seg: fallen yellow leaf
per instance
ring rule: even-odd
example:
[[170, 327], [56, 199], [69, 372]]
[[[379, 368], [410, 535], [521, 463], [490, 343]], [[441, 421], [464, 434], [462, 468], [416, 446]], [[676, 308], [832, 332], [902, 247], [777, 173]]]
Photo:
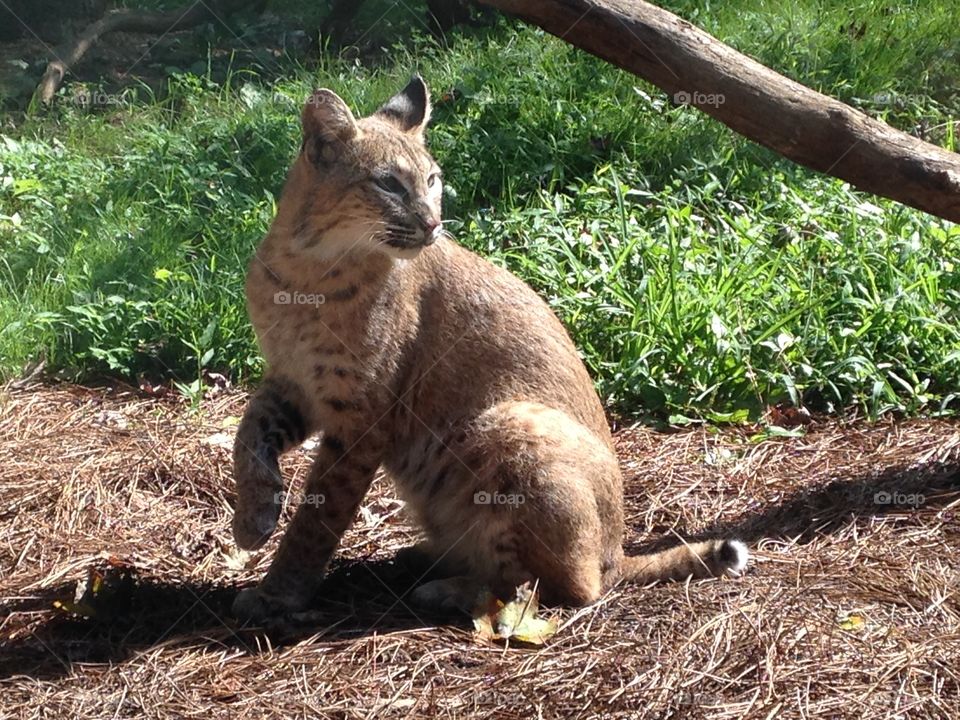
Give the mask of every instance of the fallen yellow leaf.
[[505, 604], [488, 592], [483, 593], [479, 599], [473, 614], [474, 626], [480, 638], [488, 641], [505, 640], [512, 640], [531, 645], [542, 645], [557, 632], [557, 618], [545, 619], [537, 617], [539, 608], [537, 593], [527, 583], [517, 589], [515, 599]]
[[853, 613], [847, 616], [839, 621], [839, 624], [842, 629], [849, 631], [857, 631], [861, 629], [865, 626], [865, 618], [861, 615]]

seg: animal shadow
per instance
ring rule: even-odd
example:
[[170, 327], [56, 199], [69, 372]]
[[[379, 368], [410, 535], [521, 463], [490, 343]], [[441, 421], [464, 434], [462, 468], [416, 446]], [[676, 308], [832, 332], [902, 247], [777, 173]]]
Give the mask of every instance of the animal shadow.
[[[749, 544], [764, 539], [780, 539], [805, 544], [820, 536], [837, 532], [855, 519], [897, 514], [909, 522], [922, 523], [929, 512], [939, 510], [960, 498], [960, 468], [955, 464], [932, 463], [927, 465], [890, 468], [881, 473], [863, 477], [837, 479], [822, 485], [798, 490], [785, 496], [777, 502], [768, 504], [735, 518], [719, 522], [701, 532], [685, 533], [679, 528], [678, 533], [691, 540], [702, 540], [714, 538], [737, 538]], [[629, 549], [629, 554], [660, 550], [678, 544], [676, 539], [664, 537]]]
[[417, 583], [421, 575], [392, 560], [342, 561], [334, 567], [321, 585], [316, 599], [307, 610], [261, 626], [245, 626], [232, 617], [231, 604], [239, 588], [228, 584], [177, 582], [140, 576], [135, 568], [105, 564], [88, 570], [85, 590], [77, 600], [77, 583], [65, 583], [44, 590], [40, 596], [0, 604], [0, 679], [20, 674], [47, 680], [69, 674], [72, 664], [120, 662], [139, 651], [161, 645], [187, 646], [201, 643], [256, 652], [266, 648], [293, 643], [308, 636], [337, 640], [432, 626], [437, 618], [416, 610], [405, 596]]

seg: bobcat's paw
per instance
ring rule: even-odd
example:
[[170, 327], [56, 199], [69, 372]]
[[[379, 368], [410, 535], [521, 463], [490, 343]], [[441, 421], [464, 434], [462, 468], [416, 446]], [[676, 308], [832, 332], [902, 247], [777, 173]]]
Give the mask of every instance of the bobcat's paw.
[[233, 519], [232, 528], [235, 541], [240, 548], [247, 550], [255, 550], [261, 547], [269, 538], [276, 527], [282, 506], [280, 502], [263, 502], [252, 508], [238, 503]]
[[272, 595], [265, 593], [258, 587], [252, 587], [241, 590], [236, 597], [232, 605], [232, 615], [242, 622], [258, 622], [278, 617], [304, 609], [307, 603], [293, 598]]

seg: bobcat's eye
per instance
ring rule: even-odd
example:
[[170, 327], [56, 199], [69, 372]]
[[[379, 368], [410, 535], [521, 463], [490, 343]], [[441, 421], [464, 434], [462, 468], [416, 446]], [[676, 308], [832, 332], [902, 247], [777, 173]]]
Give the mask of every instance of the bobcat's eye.
[[427, 183], [428, 188], [433, 188], [439, 181], [441, 177], [441, 172], [436, 172], [431, 174], [428, 178]]
[[401, 196], [407, 193], [406, 187], [395, 175], [385, 175], [374, 178], [374, 183], [382, 190], [388, 193]]

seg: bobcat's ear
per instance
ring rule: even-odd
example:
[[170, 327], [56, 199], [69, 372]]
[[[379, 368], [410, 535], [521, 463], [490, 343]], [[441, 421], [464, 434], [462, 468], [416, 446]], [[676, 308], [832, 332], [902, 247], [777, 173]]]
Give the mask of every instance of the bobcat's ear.
[[329, 89], [320, 89], [313, 92], [305, 104], [302, 113], [303, 142], [305, 147], [311, 148], [312, 153], [322, 153], [324, 159], [330, 160], [337, 156], [345, 144], [354, 138], [358, 132], [358, 127], [355, 119], [347, 104], [337, 95]]
[[415, 75], [410, 81], [405, 88], [395, 95], [374, 114], [378, 117], [384, 119], [398, 126], [402, 131], [422, 135], [430, 116], [430, 100], [429, 91], [424, 81], [419, 75]]

